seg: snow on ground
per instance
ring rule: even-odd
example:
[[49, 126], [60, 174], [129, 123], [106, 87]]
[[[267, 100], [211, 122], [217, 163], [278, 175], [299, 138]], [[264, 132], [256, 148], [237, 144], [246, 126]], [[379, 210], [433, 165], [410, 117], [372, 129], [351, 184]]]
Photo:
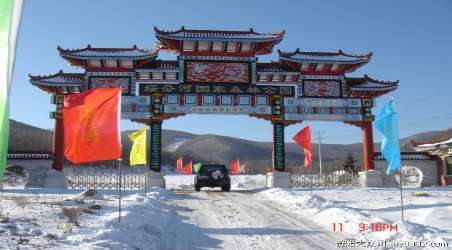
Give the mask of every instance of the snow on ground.
[[[452, 249], [452, 222], [451, 218], [452, 212], [452, 188], [438, 188], [404, 189], [404, 198], [405, 222], [401, 222], [400, 203], [400, 194], [399, 189], [367, 188], [363, 189], [302, 189], [296, 190], [270, 189], [254, 194], [258, 199], [277, 202], [281, 207], [296, 213], [306, 215], [319, 224], [332, 231], [335, 223], [336, 230], [340, 230], [340, 223], [342, 223], [343, 232], [351, 238], [359, 240], [385, 240], [394, 242], [409, 241], [413, 242], [418, 241], [441, 243], [448, 243]], [[397, 231], [389, 228], [382, 230], [379, 225], [375, 227], [376, 223], [397, 225]], [[360, 226], [366, 226], [365, 230], [361, 230]], [[374, 227], [370, 227], [371, 222]]]
[[[92, 199], [80, 195], [81, 190], [35, 189], [7, 188], [0, 191], [0, 249], [223, 249], [336, 249], [334, 242], [339, 239], [372, 240], [387, 240], [387, 242], [414, 241], [448, 242], [452, 247], [452, 188], [404, 189], [405, 223], [400, 221], [400, 194], [398, 189], [300, 189], [295, 190], [279, 189], [264, 189], [266, 176], [233, 176], [233, 191], [229, 193], [207, 190], [198, 192], [190, 191], [192, 176], [175, 175], [166, 177], [167, 183], [171, 183], [180, 190], [172, 191], [153, 187], [145, 197], [142, 191], [124, 191], [122, 203], [122, 222], [118, 223], [118, 199], [115, 191], [104, 190]], [[359, 232], [359, 223], [380, 223], [397, 225], [398, 232], [373, 232], [369, 229]], [[79, 225], [68, 222], [72, 211]], [[344, 232], [333, 232], [333, 222], [338, 230], [341, 222]], [[400, 249], [400, 247], [387, 245], [386, 249]]]
[[[262, 188], [266, 187], [266, 175], [231, 175], [231, 190], [248, 190]], [[166, 189], [175, 190], [183, 189], [194, 190], [194, 181], [195, 175], [183, 175], [176, 174], [172, 175], [164, 175], [165, 181]]]
[[[139, 193], [125, 192], [122, 201], [122, 221], [118, 223], [118, 200], [115, 191], [103, 191], [103, 195], [98, 195], [94, 198], [85, 198], [78, 194], [82, 190], [32, 189], [8, 189], [2, 191], [0, 206], [2, 216], [0, 221], [0, 249], [115, 249], [165, 249], [165, 246], [159, 245], [163, 237], [170, 237], [171, 232], [167, 232], [163, 229], [174, 214], [175, 210], [165, 200], [173, 195], [169, 192], [158, 188], [152, 188], [145, 197], [143, 192]], [[69, 222], [69, 217], [63, 213], [63, 209], [79, 214], [76, 220], [79, 226]]]

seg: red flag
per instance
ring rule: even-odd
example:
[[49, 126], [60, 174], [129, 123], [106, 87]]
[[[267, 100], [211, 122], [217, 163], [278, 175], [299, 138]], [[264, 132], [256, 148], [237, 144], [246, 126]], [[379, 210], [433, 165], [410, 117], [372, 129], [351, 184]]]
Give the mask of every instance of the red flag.
[[310, 167], [312, 163], [312, 152], [311, 135], [311, 131], [309, 126], [307, 126], [296, 134], [293, 138], [293, 140], [304, 150], [305, 160], [304, 158], [304, 163], [305, 167]]
[[120, 110], [121, 90], [118, 86], [117, 88], [97, 88], [80, 93], [70, 95], [65, 98], [63, 110], [64, 137], [65, 155], [68, 160], [74, 163], [82, 163], [106, 160], [113, 160], [121, 158], [121, 143], [119, 123], [120, 117]]
[[230, 170], [231, 174], [236, 175], [238, 175], [240, 171], [240, 164], [239, 159], [237, 159], [233, 161], [230, 165]]
[[184, 168], [186, 176], [187, 175], [193, 174], [192, 173], [192, 165], [193, 165], [191, 160], [188, 162], [187, 163]]
[[183, 173], [183, 161], [182, 157], [178, 157], [177, 159], [177, 163], [176, 172], [179, 173]]

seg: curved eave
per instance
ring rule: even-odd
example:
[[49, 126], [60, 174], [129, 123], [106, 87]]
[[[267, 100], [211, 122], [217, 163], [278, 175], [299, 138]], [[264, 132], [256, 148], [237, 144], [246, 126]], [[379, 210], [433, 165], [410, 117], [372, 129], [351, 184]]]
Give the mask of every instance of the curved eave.
[[84, 74], [80, 73], [64, 73], [61, 71], [55, 74], [44, 76], [35, 76], [29, 75], [31, 84], [47, 92], [52, 93], [62, 93], [81, 92], [82, 86], [85, 82], [84, 78]]
[[372, 88], [364, 88], [366, 87], [360, 88], [358, 87], [354, 88], [350, 88], [350, 91], [349, 96], [355, 98], [355, 97], [368, 98], [374, 98], [382, 96], [397, 89], [398, 87], [399, 86], [396, 86], [392, 87]]
[[353, 91], [377, 91], [375, 92], [384, 91], [392, 91], [397, 89], [399, 87], [397, 86], [393, 86], [389, 87], [389, 86], [387, 87], [351, 87], [350, 90]]
[[46, 83], [30, 81], [33, 85], [46, 92], [56, 94], [63, 94], [78, 93], [82, 91], [82, 85], [80, 84], [60, 84], [62, 85]]
[[79, 83], [61, 83], [53, 82], [42, 80], [30, 80], [30, 83], [35, 86], [40, 86], [57, 87], [67, 87], [80, 86], [83, 84]]
[[359, 66], [367, 63], [371, 60], [370, 59], [366, 59], [346, 60], [339, 60], [329, 59], [331, 60], [325, 59], [295, 59], [293, 58], [280, 56], [279, 59], [282, 60], [296, 63], [300, 64], [303, 63], [310, 63], [321, 64], [319, 63], [326, 64], [335, 64], [354, 65], [359, 65]]
[[[83, 60], [91, 60], [89, 59], [98, 60], [135, 60], [133, 61], [141, 60], [152, 59], [157, 56], [157, 52], [154, 50], [148, 50], [138, 49], [136, 45], [131, 48], [94, 48], [89, 45], [85, 48], [81, 49], [65, 49], [59, 46], [57, 48], [60, 56], [75, 65], [83, 66]], [[114, 55], [114, 53], [129, 53], [139, 53], [139, 55]], [[93, 54], [90, 55], [84, 55], [79, 53], [89, 52]]]
[[[269, 42], [280, 41], [283, 39], [285, 32], [284, 30], [280, 32], [274, 33], [259, 33], [255, 32], [252, 28], [247, 31], [237, 31], [215, 30], [192, 30], [186, 29], [183, 25], [179, 30], [175, 31], [163, 31], [156, 27], [154, 27], [155, 34], [157, 38], [167, 39], [180, 41], [185, 40], [198, 40], [221, 41], [243, 41], [260, 43]], [[178, 35], [183, 32], [188, 33], [192, 32], [193, 33], [203, 34], [202, 36], [198, 35]], [[230, 37], [226, 36], [222, 37], [215, 37], [215, 35], [220, 36], [219, 33], [223, 34], [229, 34]], [[255, 36], [273, 36], [271, 37], [246, 37], [246, 35]], [[244, 37], [231, 37], [239, 34]]]
[[156, 57], [156, 55], [152, 54], [153, 55], [137, 56], [108, 56], [110, 55], [105, 56], [95, 55], [97, 56], [80, 55], [76, 55], [61, 53], [60, 51], [60, 56], [67, 60], [70, 59], [88, 60], [92, 59], [97, 60], [109, 60], [107, 59], [114, 60], [141, 60], [152, 59]]
[[283, 38], [284, 37], [266, 38], [249, 38], [245, 37], [241, 38], [231, 38], [225, 37], [219, 38], [211, 37], [205, 36], [207, 37], [180, 37], [162, 34], [156, 34], [157, 39], [158, 38], [165, 39], [179, 41], [188, 41], [186, 40], [193, 41], [199, 41], [203, 40], [210, 41], [225, 41], [244, 42], [242, 41], [249, 42], [261, 43], [270, 42], [280, 42]]
[[347, 83], [351, 88], [366, 87], [380, 88], [391, 87], [398, 87], [398, 85], [399, 81], [384, 81], [375, 79], [370, 77], [366, 74], [362, 77], [346, 77], [345, 79]]
[[[372, 52], [362, 55], [355, 55], [346, 53], [339, 49], [338, 52], [311, 52], [301, 51], [298, 47], [295, 51], [291, 52], [286, 52], [279, 50], [277, 51], [280, 59], [285, 61], [299, 64], [303, 63], [324, 64], [331, 64], [354, 65], [348, 70], [352, 71], [358, 67], [367, 63], [370, 61], [373, 54]], [[302, 56], [309, 57], [307, 58], [293, 58], [298, 55]], [[342, 59], [334, 58], [339, 56], [346, 57]], [[314, 58], [308, 58], [313, 56]]]

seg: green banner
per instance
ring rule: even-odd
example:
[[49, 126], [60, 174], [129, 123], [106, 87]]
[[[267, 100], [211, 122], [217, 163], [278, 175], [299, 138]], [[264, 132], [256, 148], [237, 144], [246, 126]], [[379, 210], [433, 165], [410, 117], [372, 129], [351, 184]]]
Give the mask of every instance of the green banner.
[[1, 0], [0, 3], [0, 76], [0, 183], [2, 182], [7, 160], [9, 129], [9, 123], [8, 100], [10, 86], [15, 53], [16, 39], [20, 18], [22, 4], [22, 0]]
[[161, 151], [162, 123], [153, 121], [150, 126], [150, 135], [151, 133], [150, 142], [150, 169], [154, 171], [159, 172], [161, 171]]
[[194, 164], [193, 167], [195, 173], [199, 173], [200, 169], [202, 165], [201, 163], [196, 163], [198, 164]]
[[284, 125], [280, 124], [273, 124], [274, 129], [273, 134], [273, 164], [274, 170], [279, 171], [284, 171], [285, 169], [285, 151], [284, 130]]

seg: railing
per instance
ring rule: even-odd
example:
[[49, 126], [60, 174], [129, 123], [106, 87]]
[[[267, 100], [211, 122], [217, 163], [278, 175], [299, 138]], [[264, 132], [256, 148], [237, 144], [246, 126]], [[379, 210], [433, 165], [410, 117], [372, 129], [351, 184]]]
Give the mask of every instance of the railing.
[[[115, 168], [75, 166], [64, 167], [64, 173], [66, 180], [67, 188], [72, 189], [86, 189], [90, 188], [97, 189], [116, 189], [119, 185], [119, 171]], [[146, 167], [122, 167], [121, 183], [124, 190], [139, 190], [145, 188], [145, 181]]]
[[316, 187], [360, 187], [359, 175], [350, 173], [346, 171], [337, 171], [331, 173], [325, 174], [319, 175], [321, 174], [311, 174], [291, 173], [291, 188]]
[[50, 151], [8, 151], [7, 158], [9, 160], [51, 160], [54, 154]]

